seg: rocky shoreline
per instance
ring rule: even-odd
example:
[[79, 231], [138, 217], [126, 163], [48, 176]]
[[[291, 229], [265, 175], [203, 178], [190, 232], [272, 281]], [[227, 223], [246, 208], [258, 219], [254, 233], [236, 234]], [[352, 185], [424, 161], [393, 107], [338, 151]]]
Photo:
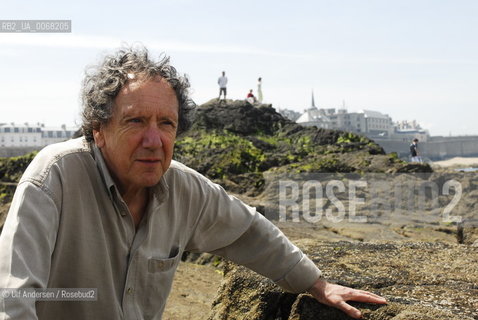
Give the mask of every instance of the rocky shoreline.
[[[364, 314], [365, 319], [421, 320], [426, 319], [478, 319], [478, 234], [477, 229], [478, 197], [478, 183], [473, 175], [432, 167], [426, 164], [412, 164], [401, 161], [395, 154], [387, 154], [371, 140], [346, 132], [302, 127], [285, 119], [269, 105], [252, 106], [244, 101], [228, 101], [220, 104], [213, 100], [198, 108], [196, 121], [191, 131], [177, 139], [175, 158], [209, 177], [246, 202], [255, 206], [312, 258], [323, 271], [326, 278], [341, 284], [372, 291], [385, 296], [390, 302], [388, 306], [356, 305]], [[164, 319], [303, 319], [347, 319], [342, 313], [319, 304], [307, 295], [293, 295], [284, 292], [272, 282], [244, 268], [236, 266], [217, 257], [205, 254], [184, 256], [185, 265], [200, 265], [199, 273], [194, 267], [179, 272], [186, 279], [178, 279]], [[317, 178], [324, 188], [330, 181], [343, 182], [348, 193], [350, 184], [365, 180], [368, 187], [356, 189], [354, 197], [367, 199], [357, 206], [349, 193], [338, 194], [335, 200], [328, 197], [324, 203], [299, 208], [294, 222], [294, 213], [289, 211], [279, 220], [280, 180], [293, 180], [302, 191], [306, 182]], [[0, 181], [8, 183], [0, 186], [0, 231], [17, 181], [35, 154], [22, 157], [0, 159]], [[408, 183], [415, 185], [399, 196], [408, 205], [402, 208], [397, 200], [397, 188]], [[333, 214], [337, 215], [338, 201], [346, 208], [340, 221], [333, 221]], [[211, 299], [218, 285], [217, 272], [224, 272], [224, 279], [216, 297]], [[374, 179], [384, 184], [376, 194], [370, 187]], [[194, 280], [202, 284], [193, 294], [188, 291]], [[462, 217], [462, 222], [447, 221], [445, 214]], [[367, 223], [358, 223], [350, 219], [355, 216], [367, 217]], [[323, 215], [319, 218], [308, 215], [308, 209]], [[305, 197], [302, 193], [295, 201], [303, 203]], [[458, 203], [452, 203], [460, 191]], [[453, 204], [452, 212], [444, 211]], [[325, 215], [329, 208], [332, 215]], [[206, 307], [213, 301], [212, 308]]]

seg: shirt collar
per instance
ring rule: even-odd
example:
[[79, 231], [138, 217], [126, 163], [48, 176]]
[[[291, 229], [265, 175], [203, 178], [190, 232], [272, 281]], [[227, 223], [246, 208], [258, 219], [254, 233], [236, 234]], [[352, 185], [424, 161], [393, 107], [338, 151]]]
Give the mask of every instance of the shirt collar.
[[91, 148], [93, 151], [93, 155], [98, 169], [103, 182], [104, 182], [105, 186], [108, 191], [110, 198], [113, 199], [113, 192], [117, 192], [118, 191], [113, 179], [112, 178], [110, 174], [108, 169], [101, 152], [94, 142], [91, 142]]
[[[110, 174], [109, 170], [106, 164], [103, 156], [100, 150], [93, 141], [91, 144], [91, 148], [93, 151], [93, 155], [95, 160], [102, 179], [104, 183], [109, 195], [112, 200], [114, 199], [113, 193], [116, 193], [117, 196], [121, 196], [120, 195], [119, 191], [113, 179]], [[166, 200], [169, 194], [169, 188], [165, 176], [166, 172], [161, 178], [158, 184], [150, 188], [150, 193], [157, 198], [160, 203]]]

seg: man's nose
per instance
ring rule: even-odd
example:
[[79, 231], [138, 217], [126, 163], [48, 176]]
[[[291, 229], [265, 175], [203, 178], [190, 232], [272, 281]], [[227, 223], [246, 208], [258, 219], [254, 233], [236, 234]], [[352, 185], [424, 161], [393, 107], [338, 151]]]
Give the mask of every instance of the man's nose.
[[159, 129], [155, 126], [148, 126], [145, 130], [143, 136], [142, 146], [145, 148], [154, 149], [162, 147], [161, 133]]

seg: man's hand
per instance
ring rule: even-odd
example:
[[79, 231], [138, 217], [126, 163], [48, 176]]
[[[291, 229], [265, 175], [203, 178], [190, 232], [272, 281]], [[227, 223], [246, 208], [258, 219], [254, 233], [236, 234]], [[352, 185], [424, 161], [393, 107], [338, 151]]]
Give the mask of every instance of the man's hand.
[[354, 301], [368, 303], [385, 304], [387, 303], [386, 299], [372, 293], [366, 291], [354, 289], [326, 282], [325, 280], [319, 279], [308, 292], [313, 295], [315, 299], [324, 304], [341, 310], [351, 317], [357, 319], [361, 318], [362, 316], [361, 312], [347, 303], [347, 301]]

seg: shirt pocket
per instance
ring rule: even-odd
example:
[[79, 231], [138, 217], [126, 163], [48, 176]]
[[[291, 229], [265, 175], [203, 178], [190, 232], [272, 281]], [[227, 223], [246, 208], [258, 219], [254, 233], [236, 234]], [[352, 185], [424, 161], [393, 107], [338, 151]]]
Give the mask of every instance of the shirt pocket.
[[138, 285], [139, 287], [143, 288], [143, 293], [138, 301], [139, 301], [139, 309], [141, 309], [143, 314], [143, 319], [157, 319], [156, 317], [161, 314], [165, 305], [168, 296], [170, 292], [175, 272], [178, 265], [181, 260], [181, 250], [177, 247], [173, 247], [168, 255], [159, 253], [148, 258], [144, 267], [143, 272], [137, 277]]
[[171, 250], [170, 256], [167, 258], [159, 258], [153, 257], [148, 260], [148, 272], [151, 273], [165, 272], [170, 270], [178, 263], [180, 259], [179, 248], [174, 248], [176, 249]]

